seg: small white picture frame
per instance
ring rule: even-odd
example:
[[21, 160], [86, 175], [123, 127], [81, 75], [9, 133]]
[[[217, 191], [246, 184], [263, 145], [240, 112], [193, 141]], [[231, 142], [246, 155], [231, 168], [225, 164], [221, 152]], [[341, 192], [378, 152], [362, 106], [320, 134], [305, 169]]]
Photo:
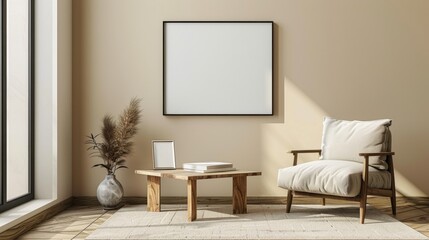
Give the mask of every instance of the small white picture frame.
[[170, 140], [153, 140], [152, 142], [152, 146], [153, 168], [156, 169], [176, 169], [175, 152], [174, 145], [174, 141]]

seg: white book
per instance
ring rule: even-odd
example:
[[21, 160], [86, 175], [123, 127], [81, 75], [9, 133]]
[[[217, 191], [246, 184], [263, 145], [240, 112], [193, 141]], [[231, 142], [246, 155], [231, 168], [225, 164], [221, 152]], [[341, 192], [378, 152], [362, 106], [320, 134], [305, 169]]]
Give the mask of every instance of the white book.
[[233, 166], [233, 164], [232, 163], [222, 162], [195, 162], [193, 163], [184, 163], [183, 166], [184, 169], [205, 170], [212, 169], [228, 168], [232, 168]]
[[235, 168], [226, 168], [210, 169], [204, 170], [190, 169], [184, 168], [184, 170], [193, 172], [202, 173], [208, 173], [221, 172], [234, 171], [237, 169]]

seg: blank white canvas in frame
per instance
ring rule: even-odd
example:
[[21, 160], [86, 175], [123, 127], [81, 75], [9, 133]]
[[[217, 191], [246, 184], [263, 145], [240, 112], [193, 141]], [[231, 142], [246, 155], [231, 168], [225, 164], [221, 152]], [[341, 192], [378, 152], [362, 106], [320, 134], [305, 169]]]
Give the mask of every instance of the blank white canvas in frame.
[[164, 22], [164, 115], [272, 115], [273, 111], [272, 91], [273, 75], [273, 48], [272, 44], [273, 22]]

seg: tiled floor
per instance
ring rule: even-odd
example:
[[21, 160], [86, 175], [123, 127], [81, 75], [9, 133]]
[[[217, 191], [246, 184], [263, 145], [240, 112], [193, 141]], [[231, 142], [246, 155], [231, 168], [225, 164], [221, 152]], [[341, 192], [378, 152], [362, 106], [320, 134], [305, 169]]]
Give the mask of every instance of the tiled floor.
[[29, 232], [21, 236], [19, 239], [84, 239], [93, 231], [111, 216], [116, 211], [107, 211], [98, 206], [73, 206], [48, 220], [41, 223]]
[[[21, 236], [19, 239], [84, 239], [96, 229], [116, 211], [106, 211], [97, 206], [73, 206], [50, 219], [41, 223], [29, 232]], [[413, 199], [399, 198], [397, 202], [397, 215], [394, 217], [416, 230], [429, 237], [429, 199]], [[387, 214], [391, 214], [390, 202], [388, 198], [371, 198], [368, 203]], [[294, 204], [315, 203], [314, 199], [304, 198], [294, 198]], [[327, 200], [327, 204], [345, 203], [350, 204], [350, 202], [346, 202]]]

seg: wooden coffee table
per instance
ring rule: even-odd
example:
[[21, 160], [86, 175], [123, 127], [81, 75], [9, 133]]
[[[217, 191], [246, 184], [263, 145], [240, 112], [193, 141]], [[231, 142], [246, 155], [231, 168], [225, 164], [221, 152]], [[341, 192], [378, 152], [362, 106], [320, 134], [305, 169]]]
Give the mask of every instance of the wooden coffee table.
[[147, 176], [147, 211], [158, 212], [161, 210], [161, 178], [169, 178], [183, 180], [187, 180], [187, 197], [188, 221], [193, 221], [196, 219], [197, 205], [197, 180], [221, 178], [232, 178], [233, 190], [232, 202], [233, 208], [233, 214], [240, 214], [247, 213], [247, 176], [258, 176], [262, 174], [260, 171], [248, 171], [240, 170], [224, 172], [208, 173], [199, 173], [187, 171], [180, 169], [174, 170], [136, 170], [134, 173]]

